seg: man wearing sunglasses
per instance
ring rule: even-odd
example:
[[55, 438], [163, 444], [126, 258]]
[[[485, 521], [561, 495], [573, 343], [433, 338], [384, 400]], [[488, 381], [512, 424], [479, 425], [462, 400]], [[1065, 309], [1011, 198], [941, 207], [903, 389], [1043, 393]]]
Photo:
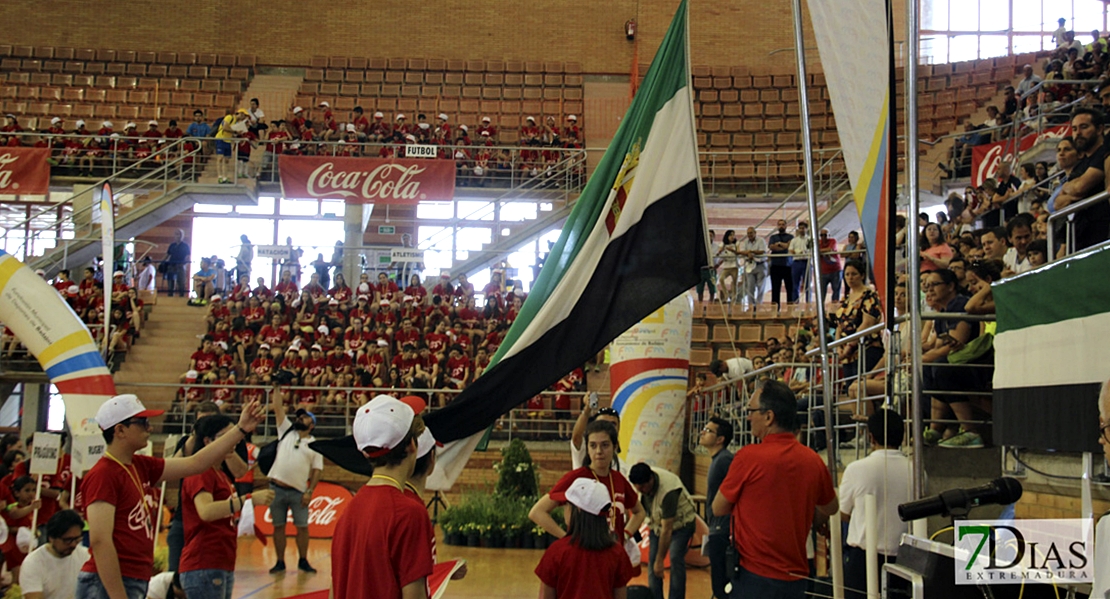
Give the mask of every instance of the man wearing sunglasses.
[[222, 461], [248, 433], [252, 433], [265, 416], [260, 403], [255, 401], [245, 405], [236, 427], [190, 457], [163, 459], [135, 454], [145, 448], [151, 433], [150, 418], [162, 415], [164, 410], [147, 410], [136, 395], [124, 394], [110, 398], [98, 410], [95, 420], [101, 429], [106, 443], [105, 455], [91, 468], [82, 481], [82, 496], [86, 506], [92, 556], [78, 576], [75, 596], [84, 598], [145, 599], [153, 567], [153, 545], [157, 529], [156, 500], [147, 492], [161, 482], [176, 481], [205, 471]]

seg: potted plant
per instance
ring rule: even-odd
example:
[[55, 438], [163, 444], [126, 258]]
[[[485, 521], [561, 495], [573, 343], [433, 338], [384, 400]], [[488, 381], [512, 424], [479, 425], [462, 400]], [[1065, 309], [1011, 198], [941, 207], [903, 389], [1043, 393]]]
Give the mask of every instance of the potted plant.
[[468, 523], [461, 526], [465, 529], [466, 541], [466, 545], [469, 547], [480, 547], [480, 534], [479, 525], [472, 523]]
[[524, 442], [516, 437], [507, 446], [501, 449], [502, 460], [493, 465], [499, 476], [495, 492], [499, 496], [517, 498], [534, 497], [538, 496], [538, 471]]

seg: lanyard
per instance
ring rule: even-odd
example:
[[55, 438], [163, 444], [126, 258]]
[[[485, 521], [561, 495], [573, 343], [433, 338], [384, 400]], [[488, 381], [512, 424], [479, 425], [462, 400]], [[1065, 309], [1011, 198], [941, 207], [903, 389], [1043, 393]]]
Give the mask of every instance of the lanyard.
[[139, 494], [139, 504], [146, 520], [148, 523], [151, 517], [146, 502], [146, 495], [143, 486], [139, 480], [135, 467], [129, 467], [116, 457], [106, 450], [105, 455], [124, 469], [135, 486]]
[[380, 479], [389, 481], [399, 490], [403, 492], [404, 488], [401, 482], [387, 475], [376, 474], [371, 476], [371, 479]]
[[[612, 469], [607, 476], [611, 502], [610, 506], [608, 519], [611, 531], [615, 532], [621, 535], [622, 541], [625, 532], [622, 526], [620, 531], [617, 531], [616, 520], [617, 507], [616, 509], [615, 491], [612, 478]], [[590, 472], [597, 482], [601, 482], [599, 477], [591, 469]]]

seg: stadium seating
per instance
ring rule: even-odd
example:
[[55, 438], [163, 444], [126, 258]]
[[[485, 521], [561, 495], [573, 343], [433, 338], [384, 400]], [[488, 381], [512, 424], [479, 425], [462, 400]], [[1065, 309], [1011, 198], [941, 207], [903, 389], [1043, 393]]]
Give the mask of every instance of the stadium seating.
[[24, 128], [41, 128], [38, 118], [50, 116], [78, 119], [168, 120], [190, 118], [194, 108], [204, 109], [210, 121], [238, 103], [255, 66], [255, 57], [203, 53], [147, 52], [0, 45], [0, 112], [17, 114]]

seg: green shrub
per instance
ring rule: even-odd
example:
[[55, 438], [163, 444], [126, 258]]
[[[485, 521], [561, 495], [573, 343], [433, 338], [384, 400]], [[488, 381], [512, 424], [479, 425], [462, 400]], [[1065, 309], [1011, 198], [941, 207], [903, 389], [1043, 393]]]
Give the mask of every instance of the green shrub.
[[521, 498], [528, 497], [534, 498], [538, 496], [538, 471], [524, 442], [518, 438], [512, 440], [509, 445], [501, 449], [502, 460], [494, 464], [494, 468], [500, 474], [495, 491], [498, 495]]

